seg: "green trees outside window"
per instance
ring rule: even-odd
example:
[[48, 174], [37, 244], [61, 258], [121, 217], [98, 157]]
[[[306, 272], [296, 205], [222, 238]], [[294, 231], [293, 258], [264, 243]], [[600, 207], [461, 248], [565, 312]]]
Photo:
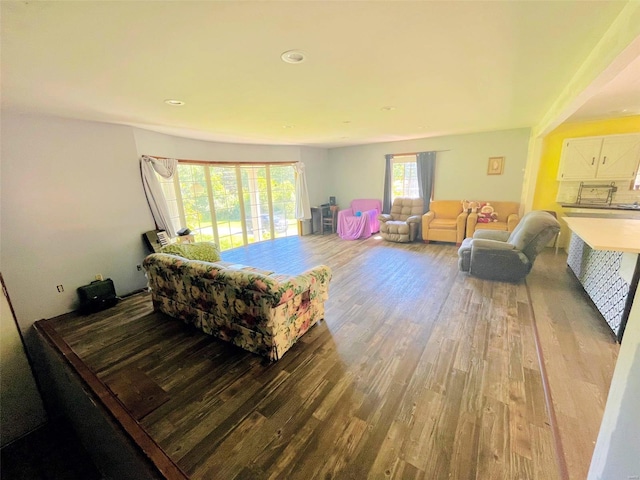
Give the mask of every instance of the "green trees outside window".
[[160, 179], [174, 225], [190, 228], [198, 241], [215, 241], [222, 251], [268, 239], [298, 234], [295, 212], [295, 175], [292, 165], [244, 165], [240, 163], [225, 165], [180, 163], [173, 180]]

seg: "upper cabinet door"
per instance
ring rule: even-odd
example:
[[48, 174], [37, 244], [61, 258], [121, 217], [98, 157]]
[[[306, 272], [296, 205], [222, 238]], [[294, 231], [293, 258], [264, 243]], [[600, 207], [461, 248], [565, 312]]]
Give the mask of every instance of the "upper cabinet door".
[[635, 178], [640, 158], [640, 135], [625, 135], [619, 136], [604, 137], [600, 158], [597, 171], [597, 178], [602, 179], [630, 179]]
[[602, 145], [602, 137], [584, 137], [586, 138], [565, 139], [562, 151], [560, 166], [558, 173], [558, 180], [582, 180], [595, 179]]

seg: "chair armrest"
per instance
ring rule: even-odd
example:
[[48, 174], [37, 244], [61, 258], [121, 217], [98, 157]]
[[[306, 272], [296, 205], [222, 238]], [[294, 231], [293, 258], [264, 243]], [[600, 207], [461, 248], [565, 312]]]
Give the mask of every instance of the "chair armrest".
[[392, 218], [390, 214], [380, 214], [379, 216], [378, 214], [378, 219], [380, 222], [384, 222], [392, 220]]
[[435, 212], [431, 211], [429, 211], [422, 216], [422, 220], [423, 228], [427, 227], [434, 218], [435, 220]]
[[350, 217], [355, 216], [353, 210], [349, 208], [350, 209], [346, 209], [338, 211], [338, 218], [345, 217], [343, 216]]
[[471, 212], [473, 213], [468, 213], [466, 224], [467, 232], [471, 232], [475, 230], [475, 227], [477, 223], [478, 215], [476, 212]]
[[462, 212], [457, 216], [456, 223], [457, 227], [459, 231], [464, 228], [467, 221], [468, 215], [469, 214], [465, 211], [466, 212]]
[[515, 246], [511, 244], [502, 241], [487, 239], [478, 238], [474, 237], [471, 243], [473, 249], [498, 250], [515, 250]]
[[519, 222], [521, 217], [517, 214], [510, 214], [507, 219], [507, 227], [509, 232], [513, 231]]
[[408, 217], [406, 221], [408, 223], [419, 223], [421, 220], [421, 216], [417, 215], [413, 215], [413, 216]]
[[510, 236], [510, 232], [503, 231], [497, 230], [486, 230], [482, 229], [475, 231], [472, 239], [481, 239], [497, 241], [502, 242], [506, 242]]

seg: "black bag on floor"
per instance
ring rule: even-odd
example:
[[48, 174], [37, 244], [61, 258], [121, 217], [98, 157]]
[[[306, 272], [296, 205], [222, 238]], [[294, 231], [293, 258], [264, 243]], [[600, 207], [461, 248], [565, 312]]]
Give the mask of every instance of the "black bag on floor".
[[80, 301], [79, 311], [83, 314], [87, 314], [97, 312], [116, 305], [118, 301], [115, 290], [113, 281], [109, 278], [104, 280], [97, 280], [90, 283], [77, 289]]

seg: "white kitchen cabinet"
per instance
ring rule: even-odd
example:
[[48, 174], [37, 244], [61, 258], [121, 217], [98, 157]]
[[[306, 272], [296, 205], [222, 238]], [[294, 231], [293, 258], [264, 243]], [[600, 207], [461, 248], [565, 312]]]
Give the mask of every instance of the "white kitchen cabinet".
[[564, 141], [557, 179], [562, 181], [573, 180], [623, 180], [635, 178], [640, 160], [640, 134], [633, 134], [629, 135], [617, 135], [597, 137], [587, 137], [568, 139]]

